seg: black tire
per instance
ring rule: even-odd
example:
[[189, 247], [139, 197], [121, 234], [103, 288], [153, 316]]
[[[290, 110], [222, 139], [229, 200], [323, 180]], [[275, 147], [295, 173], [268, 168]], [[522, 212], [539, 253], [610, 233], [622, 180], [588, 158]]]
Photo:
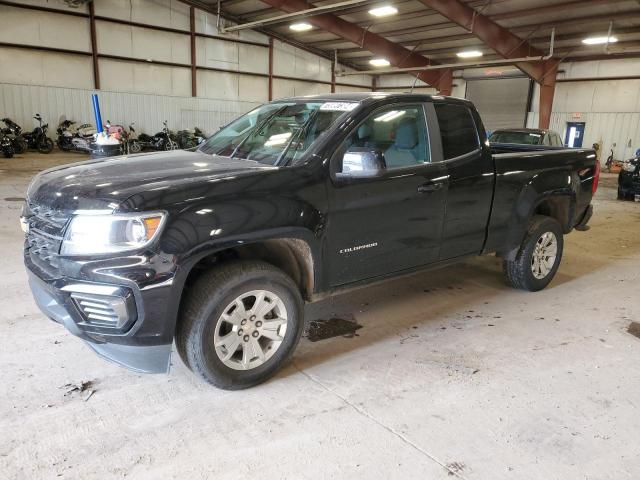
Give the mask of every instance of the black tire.
[[59, 141], [57, 143], [59, 149], [63, 151], [68, 152], [74, 149], [74, 147], [71, 143]]
[[[508, 284], [515, 288], [531, 291], [538, 291], [546, 287], [554, 277], [559, 267], [561, 261], [563, 250], [563, 232], [561, 226], [555, 219], [545, 216], [537, 215], [532, 218], [522, 243], [514, 260], [503, 260], [503, 270], [505, 278]], [[547, 232], [551, 233], [556, 237], [557, 247], [556, 257], [552, 267], [546, 275], [542, 278], [536, 278], [532, 269], [533, 254], [538, 240]]]
[[[182, 360], [195, 373], [209, 383], [222, 389], [235, 390], [247, 388], [263, 382], [275, 374], [290, 356], [299, 341], [304, 325], [304, 304], [299, 290], [289, 276], [270, 264], [260, 261], [234, 261], [221, 265], [202, 275], [188, 291], [182, 308], [183, 312], [179, 321], [176, 333], [176, 346]], [[287, 311], [287, 329], [279, 348], [261, 365], [249, 370], [236, 370], [224, 364], [215, 351], [213, 340], [217, 322], [226, 307], [242, 294], [261, 289], [268, 289], [281, 299]]]
[[12, 158], [14, 155], [14, 151], [12, 147], [6, 147], [3, 151], [3, 156], [6, 158]]
[[629, 200], [632, 196], [624, 191], [622, 189], [618, 188], [617, 199], [620, 200]]
[[21, 137], [16, 137], [13, 143], [13, 149], [16, 154], [22, 154], [26, 152], [28, 148], [26, 141]]
[[133, 154], [141, 152], [142, 148], [141, 144], [136, 140], [132, 140], [128, 142], [128, 149], [129, 153]]
[[38, 145], [38, 150], [40, 153], [47, 154], [51, 153], [54, 147], [54, 145], [53, 141], [49, 138], [44, 138]]

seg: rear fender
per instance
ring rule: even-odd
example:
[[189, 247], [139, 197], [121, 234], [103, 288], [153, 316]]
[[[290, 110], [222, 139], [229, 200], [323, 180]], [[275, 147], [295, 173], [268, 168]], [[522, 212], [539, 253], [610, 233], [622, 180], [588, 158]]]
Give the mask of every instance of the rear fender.
[[[543, 172], [532, 179], [529, 183], [524, 186], [513, 207], [507, 227], [507, 233], [503, 251], [499, 253], [505, 258], [509, 260], [515, 259], [526, 233], [531, 218], [537, 214], [546, 215], [556, 219], [561, 225], [564, 232], [569, 233], [572, 228], [575, 216], [576, 196], [575, 190], [571, 187], [575, 182], [568, 183], [567, 174], [561, 174], [564, 185], [554, 188], [550, 188], [553, 177], [557, 177], [557, 172], [548, 172], [555, 175], [546, 174]], [[558, 181], [552, 181], [557, 185]]]

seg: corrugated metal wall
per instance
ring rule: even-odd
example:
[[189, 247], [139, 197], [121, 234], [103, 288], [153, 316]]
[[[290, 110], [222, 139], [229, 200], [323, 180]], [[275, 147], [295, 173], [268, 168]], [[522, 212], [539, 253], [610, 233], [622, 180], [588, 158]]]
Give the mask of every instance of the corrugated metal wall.
[[[103, 121], [126, 124], [135, 121], [138, 132], [155, 133], [161, 129], [163, 120], [167, 120], [170, 128], [177, 129], [199, 127], [210, 134], [233, 119], [257, 106], [259, 102], [199, 98], [101, 91], [100, 98]], [[0, 115], [10, 117], [26, 128], [33, 128], [36, 122], [32, 118], [35, 113], [40, 113], [50, 125], [50, 136], [55, 135], [55, 129], [62, 117], [81, 122], [94, 123], [91, 99], [92, 90], [4, 84], [0, 84]]]
[[[614, 150], [614, 158], [620, 160], [630, 158], [636, 150], [640, 148], [640, 112], [591, 112], [581, 113], [579, 118], [575, 118], [573, 112], [552, 112], [550, 129], [557, 131], [564, 139], [566, 131], [567, 122], [585, 122], [585, 128], [583, 146], [590, 147], [595, 143], [602, 143], [603, 147], [601, 158], [603, 162], [609, 154], [610, 150]], [[528, 119], [527, 126], [531, 128], [537, 128], [539, 116], [537, 112], [530, 112]]]
[[[564, 138], [566, 130], [567, 122], [585, 122], [583, 146], [591, 147], [593, 143], [602, 143], [603, 147], [601, 158], [603, 162], [613, 148], [614, 158], [620, 160], [629, 158], [640, 146], [640, 79], [636, 78], [640, 70], [640, 59], [624, 59], [566, 63], [562, 64], [562, 72], [558, 77], [563, 81], [556, 84], [550, 128], [556, 131]], [[539, 89], [535, 86], [532, 104], [533, 111], [528, 114], [527, 126], [534, 128], [538, 126]]]

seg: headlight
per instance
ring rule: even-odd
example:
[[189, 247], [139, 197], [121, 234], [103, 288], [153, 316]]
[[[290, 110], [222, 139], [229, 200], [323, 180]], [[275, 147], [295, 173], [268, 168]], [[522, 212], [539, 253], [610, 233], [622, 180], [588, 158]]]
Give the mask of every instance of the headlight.
[[150, 244], [158, 235], [164, 223], [165, 214], [161, 212], [143, 214], [86, 215], [75, 216], [70, 223], [64, 238], [61, 249], [61, 255], [87, 255], [112, 253], [140, 249]]
[[631, 162], [625, 162], [623, 163], [622, 164], [622, 169], [625, 171], [630, 172], [634, 172], [636, 168], [636, 164]]

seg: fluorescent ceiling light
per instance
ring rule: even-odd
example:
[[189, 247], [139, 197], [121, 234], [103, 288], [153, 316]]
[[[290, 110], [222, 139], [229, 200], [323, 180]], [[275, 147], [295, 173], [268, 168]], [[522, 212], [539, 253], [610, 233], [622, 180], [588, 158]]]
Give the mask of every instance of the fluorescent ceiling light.
[[483, 56], [483, 52], [476, 50], [471, 50], [469, 51], [462, 51], [457, 53], [458, 58], [475, 58]]
[[398, 118], [406, 113], [406, 111], [399, 111], [394, 110], [387, 112], [375, 118], [374, 119], [375, 122], [389, 122]]
[[383, 17], [397, 14], [398, 12], [397, 8], [394, 7], [389, 5], [385, 5], [383, 6], [377, 7], [370, 10], [369, 11], [370, 14], [376, 17]]
[[302, 23], [297, 23], [291, 24], [289, 28], [294, 31], [298, 32], [302, 32], [310, 30], [313, 28], [311, 24], [304, 22], [300, 22]]
[[369, 61], [370, 64], [377, 67], [385, 67], [390, 65], [389, 61], [383, 58], [374, 58]]
[[589, 37], [582, 40], [582, 43], [588, 45], [596, 45], [610, 43], [615, 43], [619, 40], [616, 37], [612, 36], [606, 37], [608, 36], [598, 36], [596, 37]]

